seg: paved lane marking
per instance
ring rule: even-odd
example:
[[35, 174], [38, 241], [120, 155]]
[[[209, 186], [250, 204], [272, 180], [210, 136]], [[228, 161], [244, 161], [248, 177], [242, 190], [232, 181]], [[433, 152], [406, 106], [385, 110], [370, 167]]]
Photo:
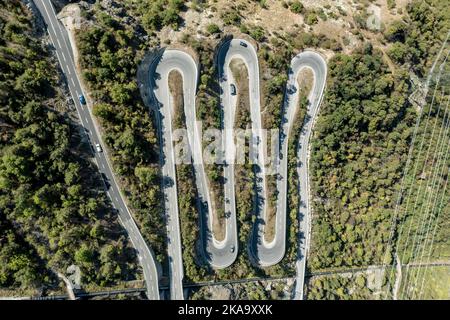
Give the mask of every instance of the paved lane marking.
[[50, 15], [47, 9], [47, 6], [46, 6], [44, 1], [42, 1], [43, 6], [45, 10], [45, 12], [46, 12], [49, 19], [48, 19], [52, 28], [54, 29], [53, 23], [50, 17]]

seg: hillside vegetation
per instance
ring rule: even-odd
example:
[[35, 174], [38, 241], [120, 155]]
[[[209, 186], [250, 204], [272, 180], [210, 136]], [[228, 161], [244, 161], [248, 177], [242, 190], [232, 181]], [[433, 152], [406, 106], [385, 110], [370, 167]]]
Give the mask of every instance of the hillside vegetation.
[[[387, 246], [396, 202], [417, 116], [416, 110], [407, 99], [413, 90], [408, 72], [413, 71], [420, 77], [424, 77], [448, 30], [448, 13], [438, 1], [413, 1], [408, 7], [402, 22], [396, 22], [389, 26], [385, 32], [386, 41], [390, 44], [389, 55], [395, 58], [397, 48], [402, 47], [409, 53], [396, 60], [395, 72], [390, 72], [379, 51], [373, 49], [369, 43], [351, 55], [338, 54], [329, 63], [330, 77], [327, 91], [320, 118], [317, 124], [311, 157], [311, 165], [314, 200], [313, 240], [309, 267], [314, 270], [332, 267], [369, 265], [382, 263], [386, 249], [391, 263], [393, 248]], [[421, 122], [419, 133], [425, 129], [425, 123]], [[432, 113], [431, 117], [440, 117], [443, 115]], [[399, 229], [404, 221], [400, 220]], [[428, 107], [423, 114], [428, 113]]]
[[160, 188], [159, 152], [155, 125], [149, 111], [144, 105], [141, 99], [136, 79], [137, 66], [144, 52], [139, 48], [142, 43], [130, 27], [122, 24], [113, 17], [101, 11], [90, 11], [83, 14], [90, 15], [93, 23], [86, 26], [77, 32], [77, 39], [81, 60], [80, 62], [84, 78], [91, 92], [91, 96], [94, 100], [93, 112], [99, 118], [103, 131], [103, 138], [110, 150], [114, 169], [121, 179], [122, 186], [125, 190], [131, 208], [145, 239], [151, 244], [160, 262], [164, 261], [165, 243], [165, 230], [162, 218], [162, 198]]
[[0, 225], [0, 287], [20, 289], [34, 289], [57, 284], [55, 272], [66, 273], [67, 266], [74, 264], [81, 267], [82, 284], [110, 285], [120, 280], [136, 279], [136, 257], [108, 201], [94, 164], [90, 160], [90, 150], [80, 136], [80, 129], [73, 116], [74, 108], [70, 107], [58, 86], [64, 86], [59, 74], [55, 60], [32, 29], [31, 14], [20, 1], [14, 0], [0, 3]]

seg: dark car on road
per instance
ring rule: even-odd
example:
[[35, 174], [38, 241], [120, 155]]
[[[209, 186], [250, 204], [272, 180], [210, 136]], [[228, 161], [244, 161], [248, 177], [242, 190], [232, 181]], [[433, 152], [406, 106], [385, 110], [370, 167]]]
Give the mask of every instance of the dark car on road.
[[247, 44], [245, 42], [241, 41], [240, 44], [241, 46], [246, 47], [247, 47]]
[[297, 90], [298, 89], [294, 86], [296, 85], [289, 85], [288, 84], [287, 89], [288, 94], [294, 94]]
[[106, 189], [109, 190], [111, 186], [110, 182], [107, 176], [102, 172], [101, 175], [103, 180], [105, 184]]
[[236, 88], [234, 84], [232, 84], [230, 85], [231, 95], [236, 95]]
[[84, 95], [79, 95], [79, 100], [82, 105], [86, 105], [86, 101]]

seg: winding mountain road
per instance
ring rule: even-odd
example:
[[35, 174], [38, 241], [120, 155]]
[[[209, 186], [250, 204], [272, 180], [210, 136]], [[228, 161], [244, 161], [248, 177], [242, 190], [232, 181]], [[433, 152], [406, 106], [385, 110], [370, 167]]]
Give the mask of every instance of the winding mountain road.
[[[326, 83], [327, 71], [327, 66], [325, 60], [317, 53], [310, 51], [305, 51], [296, 56], [292, 61], [289, 74], [288, 85], [295, 86], [296, 89], [294, 95], [287, 95], [287, 107], [285, 115], [288, 121], [283, 127], [283, 132], [287, 133], [291, 130], [294, 112], [299, 100], [297, 80], [299, 74], [305, 67], [312, 71], [314, 78], [314, 83], [308, 97], [309, 103], [306, 118], [307, 119], [303, 125], [298, 144], [297, 157], [298, 161], [297, 174], [299, 180], [300, 198], [301, 199], [299, 211], [299, 229], [300, 233], [298, 258], [296, 262], [296, 269], [297, 275], [296, 280], [295, 299], [303, 299], [303, 293], [305, 274], [306, 258], [309, 248], [311, 222], [310, 190], [309, 181], [309, 155], [310, 147], [309, 142], [313, 126], [316, 120], [322, 99]], [[281, 174], [287, 177], [287, 157], [283, 157], [285, 163], [281, 165]], [[279, 210], [283, 205], [286, 213], [286, 202], [282, 203], [282, 199], [279, 199]], [[283, 186], [278, 185], [278, 190], [282, 190], [280, 194], [286, 190], [286, 182]], [[287, 155], [287, 140], [283, 145], [283, 152]]]
[[[198, 66], [192, 57], [186, 53], [178, 50], [165, 50], [157, 63], [152, 64], [149, 70], [151, 89], [159, 105], [158, 121], [162, 144], [162, 162], [163, 182], [167, 220], [169, 265], [171, 294], [172, 299], [183, 299], [183, 269], [178, 209], [175, 161], [172, 132], [173, 102], [168, 83], [169, 74], [173, 70], [179, 71], [183, 78], [184, 107], [188, 140], [192, 157], [199, 198], [203, 212], [202, 234], [205, 257], [214, 268], [226, 268], [235, 261], [238, 251], [234, 178], [235, 149], [233, 131], [237, 100], [230, 92], [230, 84], [235, 83], [229, 66], [232, 59], [241, 59], [246, 65], [249, 76], [249, 91], [253, 141], [262, 141], [257, 144], [255, 161], [260, 169], [256, 176], [258, 197], [263, 206], [257, 211], [258, 217], [250, 251], [260, 266], [269, 266], [278, 263], [285, 255], [286, 229], [286, 200], [285, 196], [277, 198], [277, 207], [274, 239], [268, 244], [263, 237], [267, 206], [264, 200], [266, 196], [266, 163], [265, 136], [262, 132], [259, 81], [259, 67], [256, 51], [250, 43], [244, 40], [234, 39], [222, 45], [219, 51], [218, 58], [221, 92], [221, 105], [223, 109], [223, 143], [227, 163], [224, 167], [225, 185], [224, 191], [225, 203], [225, 236], [223, 240], [217, 240], [213, 231], [213, 214], [208, 183], [204, 167], [201, 135], [202, 129], [197, 121], [195, 102], [198, 78]], [[309, 96], [310, 104], [307, 114], [311, 120], [305, 123], [300, 139], [298, 158], [301, 163], [307, 163], [309, 138], [325, 85], [326, 73], [326, 63], [319, 54], [312, 52], [303, 52], [292, 59], [287, 88], [297, 88], [292, 94], [287, 93], [283, 109], [283, 123], [280, 134], [280, 149], [281, 159], [276, 167], [278, 192], [282, 195], [287, 195], [287, 157], [282, 156], [287, 154], [288, 138], [298, 101], [297, 76], [303, 68], [310, 68], [314, 74], [314, 85]], [[83, 94], [82, 87], [77, 75], [67, 32], [58, 20], [50, 0], [35, 0], [35, 4], [45, 21], [62, 70], [66, 77], [81, 122], [91, 143], [103, 145], [94, 122], [90, 109], [81, 105], [77, 97]], [[154, 255], [145, 242], [134, 221], [117, 184], [106, 154], [98, 151], [94, 156], [100, 170], [108, 179], [111, 187], [106, 191], [119, 215], [119, 219], [127, 231], [134, 246], [138, 252], [139, 259], [142, 265], [147, 286], [147, 294], [150, 299], [159, 299], [158, 280], [158, 267], [155, 262]], [[302, 234], [309, 235], [309, 224], [308, 177], [307, 166], [300, 166], [297, 171], [300, 178], [300, 189], [303, 206], [301, 229]], [[308, 235], [300, 244], [299, 260], [297, 262], [297, 282], [296, 297], [302, 296], [305, 262], [308, 240]]]
[[260, 169], [256, 174], [257, 194], [259, 206], [253, 241], [249, 249], [258, 264], [265, 267], [277, 264], [284, 257], [286, 244], [287, 170], [287, 155], [288, 141], [299, 99], [298, 76], [306, 67], [312, 71], [314, 78], [305, 122], [299, 140], [298, 158], [299, 162], [298, 171], [301, 198], [300, 221], [299, 257], [296, 264], [297, 278], [296, 298], [303, 297], [303, 284], [305, 269], [305, 260], [309, 239], [309, 216], [310, 212], [309, 197], [308, 159], [309, 141], [315, 118], [318, 112], [324, 89], [327, 72], [326, 61], [318, 54], [311, 51], [302, 52], [292, 59], [289, 74], [286, 93], [282, 111], [283, 120], [280, 130], [280, 156], [275, 166], [278, 193], [276, 213], [275, 232], [273, 240], [269, 243], [264, 238], [267, 205], [266, 200], [266, 143], [261, 124], [259, 69], [257, 54], [252, 44], [242, 39], [234, 39], [224, 43], [219, 49], [217, 59], [221, 91], [221, 106], [223, 110], [223, 146], [226, 164], [224, 168], [225, 228], [225, 236], [223, 240], [217, 240], [213, 231], [213, 211], [207, 179], [203, 163], [201, 128], [197, 120], [195, 102], [198, 78], [198, 67], [191, 55], [179, 50], [164, 50], [151, 66], [149, 72], [151, 91], [158, 102], [159, 116], [159, 128], [161, 136], [163, 156], [162, 163], [169, 238], [169, 255], [171, 279], [171, 294], [173, 299], [183, 299], [182, 286], [183, 270], [178, 209], [174, 147], [173, 142], [172, 122], [174, 107], [168, 80], [171, 71], [176, 69], [183, 77], [184, 107], [187, 133], [199, 198], [203, 212], [202, 234], [206, 258], [214, 268], [226, 268], [236, 260], [238, 249], [234, 179], [234, 169], [236, 150], [234, 143], [234, 127], [237, 99], [230, 91], [230, 85], [235, 83], [230, 67], [230, 62], [234, 59], [241, 59], [247, 67], [249, 78], [249, 89], [252, 135], [256, 151], [254, 161]]
[[233, 142], [233, 132], [234, 116], [236, 112], [236, 99], [232, 99], [229, 89], [234, 80], [231, 73], [230, 64], [233, 59], [240, 59], [245, 63], [249, 77], [249, 94], [252, 129], [252, 140], [256, 146], [256, 155], [253, 160], [259, 168], [256, 173], [256, 186], [258, 202], [256, 229], [250, 251], [257, 262], [264, 267], [277, 264], [284, 257], [286, 244], [287, 178], [287, 158], [289, 137], [299, 102], [299, 95], [298, 80], [300, 72], [306, 68], [312, 71], [314, 79], [308, 98], [309, 103], [305, 122], [300, 135], [297, 158], [300, 165], [297, 168], [298, 172], [301, 203], [300, 212], [300, 233], [302, 237], [299, 242], [300, 251], [298, 260], [296, 264], [297, 276], [296, 298], [303, 297], [303, 283], [305, 268], [305, 259], [309, 242], [310, 216], [308, 163], [309, 143], [313, 125], [317, 115], [324, 91], [327, 73], [327, 64], [320, 54], [310, 51], [305, 51], [294, 57], [291, 62], [286, 90], [282, 116], [282, 126], [280, 130], [280, 147], [278, 161], [275, 172], [277, 176], [277, 189], [278, 193], [277, 202], [275, 228], [275, 234], [272, 242], [267, 242], [264, 238], [267, 212], [266, 167], [267, 163], [267, 136], [262, 131], [261, 118], [259, 68], [256, 50], [249, 42], [241, 39], [235, 39], [222, 45], [219, 52], [219, 79], [225, 79], [221, 83], [225, 133], [225, 148], [229, 165], [225, 167], [225, 192], [226, 198], [231, 197], [230, 208], [224, 208], [235, 216], [234, 195], [234, 176], [233, 167], [235, 152]]
[[[165, 50], [158, 64], [154, 63], [150, 65], [149, 73], [151, 80], [149, 81], [154, 97], [158, 103], [157, 122], [162, 144], [162, 164], [163, 186], [165, 198], [164, 200], [167, 220], [170, 285], [171, 300], [183, 300], [183, 288], [182, 283], [184, 275], [182, 260], [180, 233], [176, 171], [175, 168], [176, 162], [173, 144], [172, 118], [175, 108], [169, 87], [169, 75], [172, 70], [178, 71], [183, 76], [184, 107], [186, 118], [186, 122], [189, 132], [189, 139], [192, 144], [195, 156], [201, 155], [196, 144], [198, 137], [198, 132], [195, 128], [195, 97], [198, 75], [197, 66], [193, 58], [184, 52], [173, 50]], [[196, 178], [199, 183], [199, 194], [203, 190], [207, 190], [205, 177], [198, 174], [200, 170], [196, 170]]]

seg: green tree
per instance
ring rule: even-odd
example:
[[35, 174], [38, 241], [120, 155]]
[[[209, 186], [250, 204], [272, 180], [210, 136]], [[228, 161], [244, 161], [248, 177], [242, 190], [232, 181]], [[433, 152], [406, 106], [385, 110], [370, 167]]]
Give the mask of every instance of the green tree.
[[216, 24], [212, 23], [207, 26], [207, 32], [210, 34], [214, 34], [219, 33], [221, 32], [220, 27]]
[[293, 1], [290, 6], [290, 10], [294, 13], [299, 14], [303, 13], [304, 7], [300, 1], [296, 0], [297, 1]]

